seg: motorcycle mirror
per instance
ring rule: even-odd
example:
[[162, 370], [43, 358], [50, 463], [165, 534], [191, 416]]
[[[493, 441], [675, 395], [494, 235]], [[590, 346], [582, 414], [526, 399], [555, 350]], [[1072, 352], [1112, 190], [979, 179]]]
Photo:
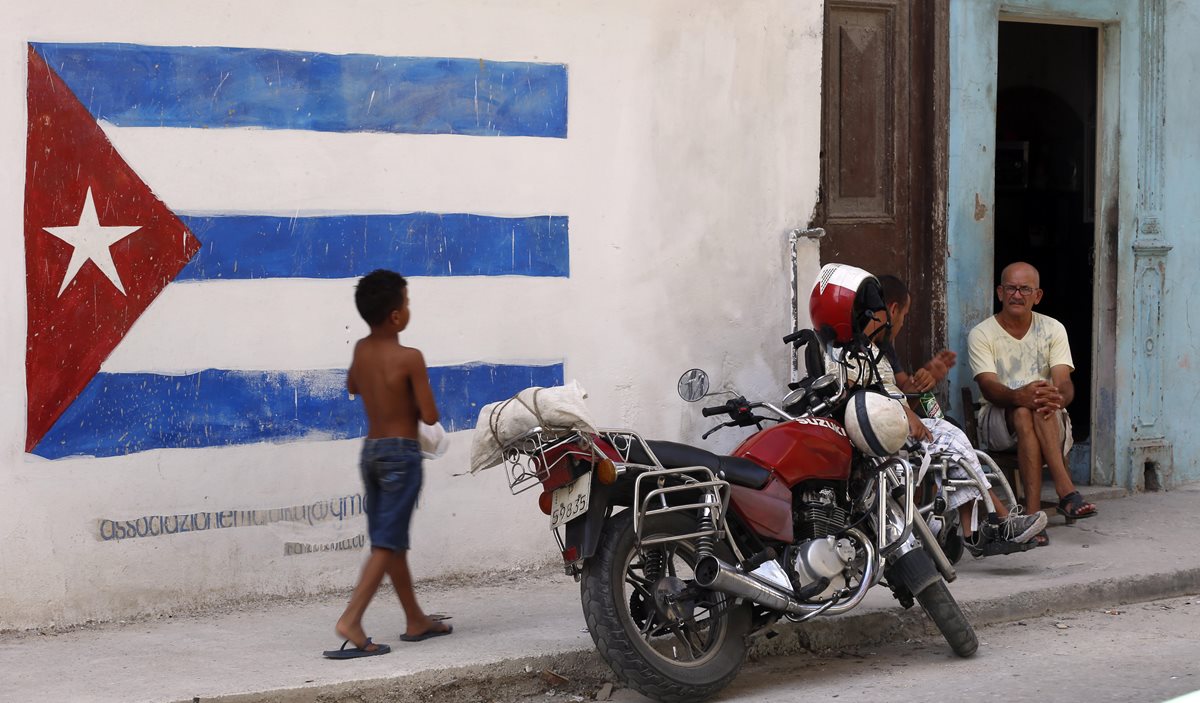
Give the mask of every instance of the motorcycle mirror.
[[709, 375], [703, 370], [698, 368], [694, 368], [682, 373], [677, 384], [677, 391], [681, 398], [689, 403], [698, 401], [707, 395], [710, 387]]

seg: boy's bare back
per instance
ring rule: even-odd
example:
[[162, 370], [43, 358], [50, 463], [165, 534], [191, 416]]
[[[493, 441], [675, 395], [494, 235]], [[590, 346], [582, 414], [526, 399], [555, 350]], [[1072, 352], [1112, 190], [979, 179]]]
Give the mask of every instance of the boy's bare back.
[[423, 356], [419, 350], [401, 345], [395, 335], [382, 335], [373, 333], [356, 343], [351, 365], [348, 373], [347, 386], [350, 393], [361, 395], [368, 422], [367, 438], [399, 437], [417, 439], [417, 420], [433, 425], [439, 419]]

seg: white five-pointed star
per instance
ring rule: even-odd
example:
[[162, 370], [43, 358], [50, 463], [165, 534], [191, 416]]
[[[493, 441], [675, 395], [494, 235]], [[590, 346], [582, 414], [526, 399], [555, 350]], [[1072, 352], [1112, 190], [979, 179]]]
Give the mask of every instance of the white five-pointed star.
[[101, 226], [98, 221], [98, 217], [89, 186], [77, 226], [43, 227], [44, 230], [73, 247], [72, 255], [58, 293], [60, 297], [67, 286], [75, 277], [83, 265], [90, 259], [103, 272], [124, 296], [126, 294], [123, 284], [114, 264], [109, 248], [115, 243], [139, 230], [142, 226]]

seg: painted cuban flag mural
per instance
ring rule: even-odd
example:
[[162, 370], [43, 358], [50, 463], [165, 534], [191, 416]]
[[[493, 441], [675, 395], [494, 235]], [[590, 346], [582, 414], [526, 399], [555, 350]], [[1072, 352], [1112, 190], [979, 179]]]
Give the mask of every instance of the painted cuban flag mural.
[[[563, 212], [443, 211], [435, 207], [409, 212], [348, 206], [280, 211], [211, 207], [198, 211], [175, 207], [168, 195], [160, 199], [153, 177], [138, 173], [120, 152], [121, 137], [211, 145], [191, 150], [198, 161], [215, 162], [244, 142], [290, 131], [429, 140], [464, 134], [482, 144], [519, 137], [521, 145], [567, 137], [567, 70], [562, 64], [336, 54], [212, 47], [159, 47], [118, 44], [31, 44], [29, 48], [25, 236], [28, 317], [27, 356], [28, 426], [25, 451], [47, 458], [121, 455], [150, 449], [359, 437], [366, 431], [359, 403], [345, 394], [345, 369], [327, 364], [221, 364], [222, 359], [204, 360], [204, 346], [236, 347], [221, 321], [245, 314], [269, 321], [271, 309], [314, 298], [302, 291], [385, 267], [426, 280], [456, 280], [478, 295], [480, 277], [520, 277], [505, 283], [510, 292], [524, 280], [569, 277], [568, 218]], [[431, 366], [431, 377], [447, 430], [471, 428], [479, 407], [528, 386], [562, 383], [561, 359], [517, 363], [489, 360]], [[175, 320], [173, 333], [139, 335], [135, 323], [151, 313]], [[313, 164], [309, 168], [353, 171], [356, 146], [348, 142], [331, 155], [349, 162]], [[296, 349], [331, 331], [293, 326], [277, 331], [279, 336], [294, 335]], [[212, 301], [198, 321], [183, 320], [194, 305], [171, 310], [172, 300]], [[422, 304], [415, 302], [428, 315], [453, 315], [455, 301]], [[340, 285], [327, 305], [344, 305], [354, 315], [350, 287]], [[279, 164], [259, 164], [264, 170], [296, 168], [283, 154]], [[196, 343], [172, 344], [169, 337], [186, 331]], [[277, 281], [273, 288], [246, 289], [248, 281]], [[174, 166], [186, 177], [194, 166], [182, 157]], [[115, 363], [120, 359], [161, 359], [160, 363]]]

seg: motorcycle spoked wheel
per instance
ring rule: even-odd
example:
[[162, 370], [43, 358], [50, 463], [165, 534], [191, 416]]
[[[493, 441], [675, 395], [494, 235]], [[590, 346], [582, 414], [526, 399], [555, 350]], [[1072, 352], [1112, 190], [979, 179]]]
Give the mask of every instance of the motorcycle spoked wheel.
[[[695, 589], [692, 572], [696, 559], [695, 542], [677, 542], [647, 546], [641, 554], [636, 547], [631, 509], [611, 517], [604, 529], [596, 553], [584, 566], [581, 585], [581, 599], [588, 628], [600, 654], [623, 683], [652, 699], [669, 703], [705, 700], [720, 691], [735, 677], [744, 662], [752, 615], [750, 603], [734, 604], [735, 598], [722, 593]], [[696, 521], [679, 513], [653, 517], [643, 529], [643, 539], [695, 532]], [[714, 553], [722, 560], [734, 561], [727, 546], [717, 543]], [[665, 615], [661, 604], [665, 595], [682, 597], [668, 608], [672, 616]]]

